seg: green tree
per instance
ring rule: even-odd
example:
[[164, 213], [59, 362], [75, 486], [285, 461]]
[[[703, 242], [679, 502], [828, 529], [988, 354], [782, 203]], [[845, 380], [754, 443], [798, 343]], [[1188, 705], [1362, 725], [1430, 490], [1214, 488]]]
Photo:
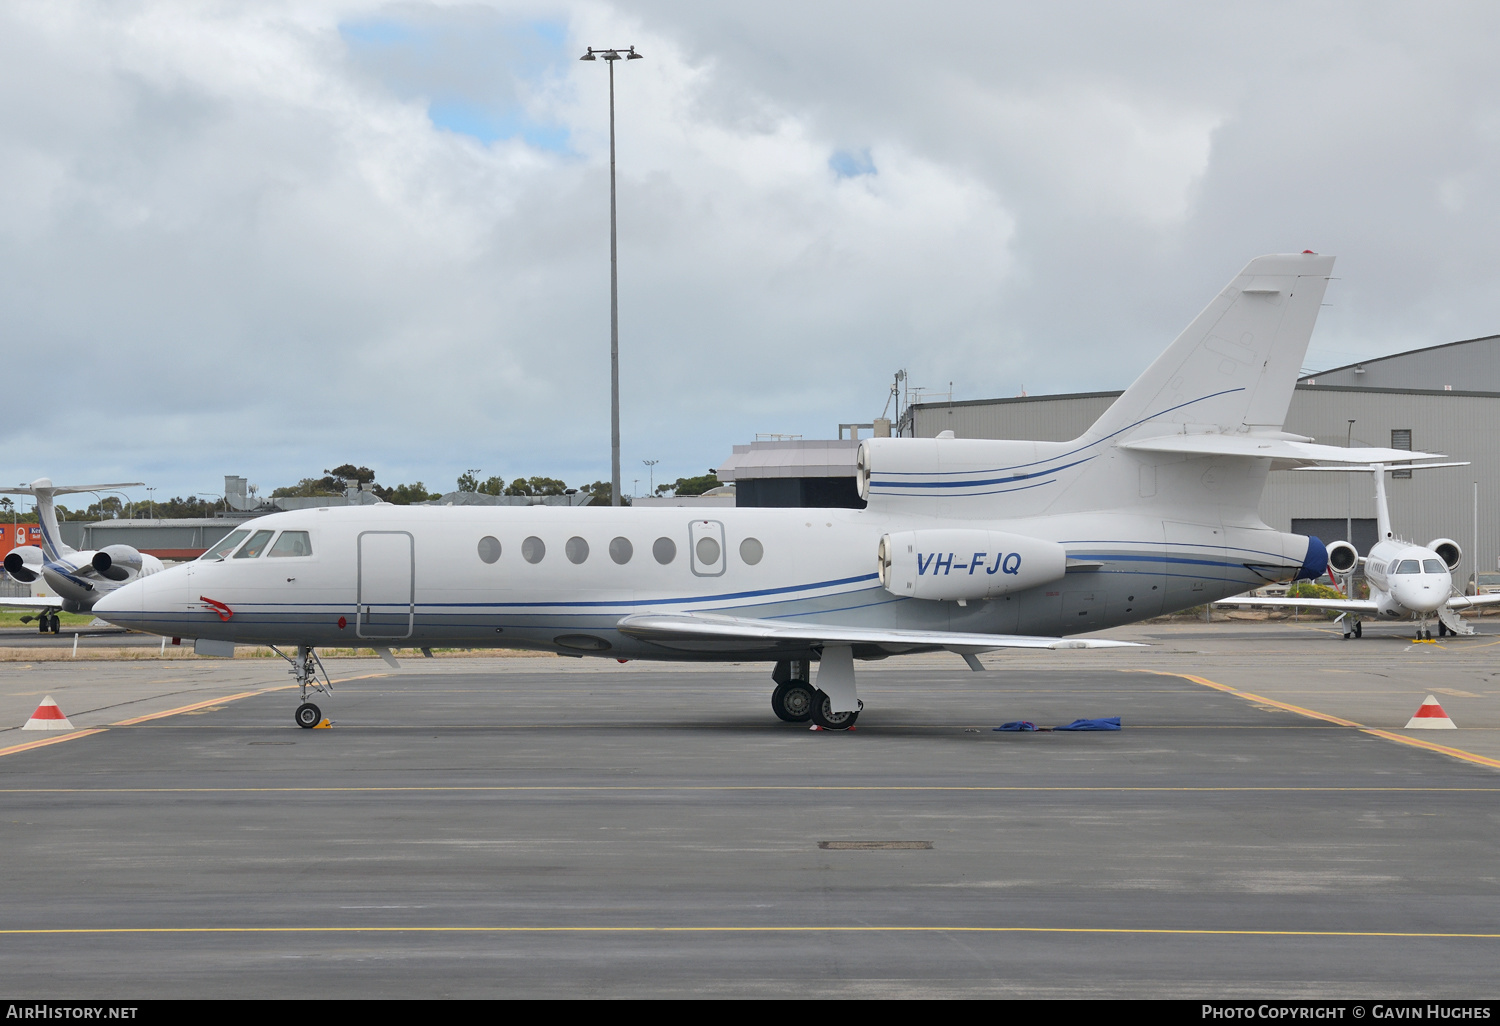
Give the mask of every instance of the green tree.
[[466, 471], [457, 478], [457, 490], [461, 492], [474, 492], [478, 491], [479, 483], [476, 475], [478, 471]]
[[496, 496], [505, 495], [505, 483], [502, 477], [496, 476], [491, 476], [476, 489], [481, 493]]
[[294, 497], [318, 497], [342, 495], [344, 491], [341, 481], [331, 476], [320, 478], [302, 478], [297, 485], [280, 487], [271, 492], [271, 498]]
[[331, 470], [325, 470], [324, 474], [334, 478], [357, 482], [361, 485], [372, 483], [376, 478], [375, 472], [367, 467], [357, 467], [351, 464], [343, 464]]
[[430, 493], [422, 482], [418, 481], [411, 484], [401, 484], [391, 488], [383, 488], [377, 485], [374, 489], [375, 494], [383, 501], [398, 505], [406, 505], [428, 501], [434, 501], [440, 498], [440, 493]]
[[721, 484], [715, 472], [711, 471], [704, 475], [688, 478], [680, 478], [671, 484], [664, 484], [657, 486], [656, 491], [659, 496], [671, 492], [678, 496], [693, 496], [700, 495], [714, 488], [718, 488]]
[[505, 495], [528, 496], [552, 496], [565, 494], [568, 486], [561, 480], [538, 476], [534, 476], [528, 479], [517, 478], [505, 490]]

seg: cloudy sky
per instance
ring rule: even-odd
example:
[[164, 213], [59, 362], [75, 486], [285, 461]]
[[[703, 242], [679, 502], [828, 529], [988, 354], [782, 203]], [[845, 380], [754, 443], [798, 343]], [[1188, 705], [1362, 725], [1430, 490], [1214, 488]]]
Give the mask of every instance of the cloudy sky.
[[466, 469], [585, 482], [609, 477], [607, 69], [577, 59], [586, 47], [635, 46], [646, 58], [617, 67], [622, 382], [625, 488], [657, 458], [656, 481], [700, 473], [759, 432], [831, 437], [838, 423], [878, 417], [895, 371], [961, 399], [1124, 387], [1252, 255], [1309, 248], [1341, 258], [1307, 363], [1310, 368], [1500, 331], [1500, 96], [1492, 59], [1500, 44], [1500, 7], [1491, 4], [836, 2], [439, 3], [0, 0], [0, 326], [9, 367], [0, 423], [9, 480], [144, 479], [162, 494], [219, 493], [224, 473], [244, 474], [267, 490], [347, 461], [373, 466], [387, 485], [417, 479], [444, 490]]

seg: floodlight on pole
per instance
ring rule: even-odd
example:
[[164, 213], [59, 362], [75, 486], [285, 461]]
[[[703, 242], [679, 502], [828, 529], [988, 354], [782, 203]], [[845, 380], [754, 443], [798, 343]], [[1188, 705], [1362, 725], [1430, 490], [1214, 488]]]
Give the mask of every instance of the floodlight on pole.
[[612, 479], [611, 506], [621, 506], [619, 365], [618, 358], [618, 302], [615, 133], [613, 65], [615, 61], [640, 59], [643, 55], [637, 53], [632, 45], [627, 49], [597, 49], [590, 47], [580, 60], [586, 61], [605, 60], [609, 67], [610, 184], [610, 258], [611, 306], [611, 425]]

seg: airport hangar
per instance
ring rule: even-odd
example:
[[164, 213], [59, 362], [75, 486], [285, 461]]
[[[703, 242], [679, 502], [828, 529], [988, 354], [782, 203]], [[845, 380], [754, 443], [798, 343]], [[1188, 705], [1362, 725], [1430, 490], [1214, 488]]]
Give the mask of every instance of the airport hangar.
[[[1500, 570], [1500, 334], [1419, 349], [1323, 371], [1298, 379], [1284, 429], [1329, 445], [1384, 446], [1444, 454], [1471, 466], [1387, 476], [1394, 531], [1420, 544], [1443, 536], [1459, 542], [1466, 559], [1456, 578], [1482, 573]], [[720, 479], [736, 481], [737, 505], [862, 505], [854, 490], [855, 439], [760, 441], [736, 449], [720, 468]], [[1114, 391], [911, 404], [893, 430], [901, 436], [930, 438], [951, 430], [956, 437], [1066, 441], [1080, 436], [1121, 393]], [[1346, 538], [1349, 518], [1353, 517], [1353, 542], [1363, 555], [1377, 540], [1373, 482], [1368, 474], [1279, 471], [1270, 474], [1259, 512], [1266, 523], [1279, 530], [1315, 535], [1326, 542]]]

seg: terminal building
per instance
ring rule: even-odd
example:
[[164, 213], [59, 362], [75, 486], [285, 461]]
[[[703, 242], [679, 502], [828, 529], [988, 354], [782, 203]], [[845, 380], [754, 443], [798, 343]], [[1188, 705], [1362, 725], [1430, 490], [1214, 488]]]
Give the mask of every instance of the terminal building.
[[[1308, 375], [1298, 380], [1284, 429], [1329, 445], [1378, 446], [1444, 454], [1469, 466], [1387, 476], [1394, 530], [1419, 544], [1441, 537], [1453, 538], [1465, 551], [1465, 564], [1455, 577], [1500, 570], [1500, 336], [1488, 336], [1410, 351]], [[914, 404], [903, 411], [894, 434], [927, 439], [951, 430], [955, 437], [1066, 441], [1080, 436], [1121, 393], [1114, 391]], [[761, 442], [738, 447], [719, 474], [722, 480], [738, 479], [739, 505], [809, 505], [862, 506], [853, 489], [856, 440]], [[1274, 471], [1269, 476], [1259, 513], [1268, 525], [1281, 530], [1314, 535], [1327, 542], [1345, 538], [1352, 519], [1353, 544], [1365, 554], [1376, 540], [1373, 482], [1369, 474]], [[840, 501], [811, 502], [821, 496]]]

